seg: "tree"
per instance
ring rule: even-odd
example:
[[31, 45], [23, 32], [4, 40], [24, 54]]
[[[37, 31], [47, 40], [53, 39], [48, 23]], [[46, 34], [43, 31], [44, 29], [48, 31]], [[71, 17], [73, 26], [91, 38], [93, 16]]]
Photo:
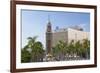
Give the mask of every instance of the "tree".
[[73, 59], [75, 51], [74, 41], [73, 39], [69, 44], [68, 47], [69, 56], [72, 56]]
[[87, 59], [91, 57], [89, 57], [90, 55], [90, 41], [86, 39], [84, 39], [83, 42], [78, 41], [76, 42], [75, 43], [73, 39], [70, 43], [67, 44], [67, 43], [60, 40], [56, 45], [56, 46], [53, 47], [53, 56], [54, 56], [56, 60], [61, 61], [59, 60], [63, 60], [72, 59], [70, 60], [75, 59], [79, 59], [77, 58], [83, 59]]
[[56, 44], [56, 46], [54, 46], [52, 50], [53, 50], [53, 55], [55, 58], [55, 60], [60, 61], [60, 59], [61, 49], [59, 44]]
[[21, 48], [21, 62], [23, 63], [30, 62], [31, 56], [31, 55], [26, 49], [26, 48], [25, 46], [22, 50]]
[[38, 41], [36, 41], [37, 36], [33, 37], [28, 37], [28, 41], [29, 39], [28, 43], [28, 47], [31, 48], [32, 52], [31, 50], [31, 61], [34, 62], [43, 61], [43, 56], [44, 52], [42, 43]]
[[81, 46], [82, 48], [80, 41], [76, 41], [78, 42], [75, 42], [75, 52], [77, 56], [79, 55], [81, 51]]
[[32, 61], [36, 62], [43, 61], [44, 52], [42, 43], [40, 42], [35, 42], [34, 46], [31, 48], [33, 48], [32, 51]]
[[90, 41], [86, 39], [83, 39], [82, 47], [83, 49], [83, 53], [82, 54], [85, 59], [91, 58], [90, 57]]
[[28, 40], [28, 47], [31, 48], [33, 47], [36, 41], [37, 37], [37, 36], [33, 37], [29, 37], [27, 38]]
[[42, 43], [38, 41], [36, 41], [37, 37], [38, 36], [33, 37], [29, 37], [27, 38], [28, 40], [27, 46], [26, 44], [25, 47], [22, 49], [21, 54], [21, 58], [22, 62], [36, 62], [43, 61], [44, 52]]
[[61, 60], [65, 60], [66, 55], [67, 51], [67, 43], [60, 40], [56, 45], [57, 46], [53, 47], [53, 55], [54, 55], [56, 60], [60, 61]]

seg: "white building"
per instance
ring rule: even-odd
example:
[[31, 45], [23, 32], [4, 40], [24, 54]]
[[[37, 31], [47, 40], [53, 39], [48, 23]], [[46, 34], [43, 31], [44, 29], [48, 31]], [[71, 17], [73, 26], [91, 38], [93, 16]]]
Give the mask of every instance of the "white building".
[[52, 33], [52, 47], [56, 45], [58, 42], [58, 41], [62, 40], [60, 41], [63, 41], [67, 43], [71, 42], [73, 39], [75, 43], [77, 41], [83, 41], [81, 40], [86, 39], [90, 40], [90, 33], [88, 32], [83, 31], [83, 29], [76, 27], [78, 28], [68, 28], [58, 29], [53, 32]]

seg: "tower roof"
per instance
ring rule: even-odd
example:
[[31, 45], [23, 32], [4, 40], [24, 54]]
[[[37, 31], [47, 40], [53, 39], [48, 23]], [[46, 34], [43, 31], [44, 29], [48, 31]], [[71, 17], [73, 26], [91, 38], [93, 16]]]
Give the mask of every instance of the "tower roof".
[[51, 32], [52, 30], [52, 28], [49, 15], [48, 14], [48, 19], [47, 28], [47, 32]]
[[50, 15], [48, 15], [48, 26], [51, 26]]

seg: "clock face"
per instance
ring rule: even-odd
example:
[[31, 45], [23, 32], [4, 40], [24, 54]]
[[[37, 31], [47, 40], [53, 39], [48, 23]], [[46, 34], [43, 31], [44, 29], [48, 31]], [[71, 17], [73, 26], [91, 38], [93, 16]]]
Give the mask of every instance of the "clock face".
[[47, 32], [51, 32], [52, 31], [51, 26], [51, 24], [49, 20], [47, 27]]
[[50, 24], [47, 28], [47, 31], [50, 32], [51, 32], [51, 28]]

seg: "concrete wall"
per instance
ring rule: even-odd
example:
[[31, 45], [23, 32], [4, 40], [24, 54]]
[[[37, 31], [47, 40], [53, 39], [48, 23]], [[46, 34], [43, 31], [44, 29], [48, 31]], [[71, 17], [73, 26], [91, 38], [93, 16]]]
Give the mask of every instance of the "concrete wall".
[[72, 40], [76, 41], [74, 42], [78, 41], [82, 41], [84, 39], [88, 39], [89, 41], [90, 37], [89, 39], [90, 35], [89, 32], [81, 31], [69, 28], [68, 29], [68, 43]]
[[89, 32], [81, 31], [69, 28], [68, 27], [67, 31], [63, 31], [59, 32], [61, 31], [57, 32], [53, 32], [52, 35], [52, 46], [55, 46], [60, 40], [66, 42], [70, 43], [73, 39], [75, 42], [78, 41], [82, 41], [84, 39], [89, 39], [87, 40], [91, 39], [88, 37], [90, 37]]
[[52, 35], [52, 46], [55, 46], [57, 43], [58, 42], [61, 40], [65, 42], [67, 42], [68, 38], [68, 32], [66, 31], [64, 32], [54, 32]]

